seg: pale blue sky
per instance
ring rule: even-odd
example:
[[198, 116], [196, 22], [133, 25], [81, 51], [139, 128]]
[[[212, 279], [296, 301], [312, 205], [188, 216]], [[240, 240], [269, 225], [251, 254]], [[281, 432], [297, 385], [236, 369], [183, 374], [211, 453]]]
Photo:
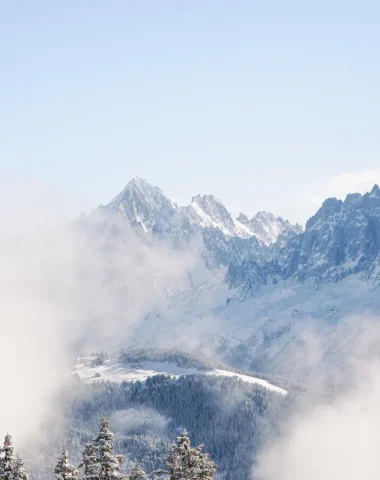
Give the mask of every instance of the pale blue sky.
[[314, 211], [322, 197], [335, 193], [340, 195], [351, 189], [363, 189], [380, 179], [380, 1], [321, 0], [317, 2], [301, 0], [246, 1], [204, 0], [64, 0], [0, 0], [0, 53], [1, 59], [0, 120], [0, 176], [2, 186], [18, 180], [32, 180], [83, 200], [84, 206], [107, 202], [135, 175], [143, 176], [181, 204], [188, 202], [194, 193], [215, 193], [235, 215], [241, 210], [252, 216], [260, 208], [302, 222]]

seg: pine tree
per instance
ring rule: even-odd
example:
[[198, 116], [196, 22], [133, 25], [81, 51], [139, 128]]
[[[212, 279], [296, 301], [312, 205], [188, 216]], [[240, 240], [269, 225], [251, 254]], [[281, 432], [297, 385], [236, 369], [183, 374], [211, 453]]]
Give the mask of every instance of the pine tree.
[[170, 480], [191, 480], [195, 479], [210, 480], [214, 479], [214, 474], [216, 470], [216, 464], [212, 461], [207, 453], [202, 453], [202, 445], [195, 447], [192, 446], [186, 430], [183, 430], [177, 438], [176, 443], [172, 446], [172, 450], [167, 460], [167, 464], [169, 468], [169, 476]]
[[95, 440], [95, 447], [98, 452], [98, 460], [100, 467], [100, 480], [113, 480], [123, 478], [123, 477], [120, 473], [120, 469], [123, 459], [122, 455], [115, 455], [113, 452], [113, 444], [114, 434], [109, 429], [109, 422], [107, 417], [101, 417], [99, 434]]
[[68, 449], [66, 444], [64, 444], [62, 453], [58, 460], [57, 464], [54, 471], [57, 480], [76, 480], [78, 476], [78, 471], [75, 466], [74, 466], [69, 463], [68, 453]]
[[23, 466], [23, 462], [18, 454], [15, 456], [11, 437], [8, 433], [5, 437], [3, 446], [0, 450], [2, 456], [0, 459], [0, 480], [28, 480], [28, 476]]
[[30, 478], [29, 477], [24, 468], [24, 465], [20, 456], [17, 454], [16, 456], [14, 474], [13, 479], [16, 480], [27, 480]]
[[209, 453], [200, 453], [199, 460], [199, 467], [198, 465], [199, 471], [198, 475], [196, 478], [204, 480], [212, 480], [214, 477], [215, 472], [217, 468], [217, 466], [211, 459]]
[[14, 450], [12, 441], [11, 437], [8, 433], [5, 437], [3, 447], [1, 448], [1, 452], [3, 455], [0, 462], [0, 480], [12, 480], [15, 468], [16, 459], [14, 454]]
[[132, 469], [131, 473], [128, 478], [128, 480], [144, 480], [147, 478], [146, 474], [139, 464], [137, 463], [135, 463]]
[[96, 453], [94, 446], [90, 443], [86, 443], [85, 448], [83, 452], [83, 462], [80, 467], [84, 466], [84, 472], [82, 478], [86, 480], [99, 480], [101, 468], [97, 458]]

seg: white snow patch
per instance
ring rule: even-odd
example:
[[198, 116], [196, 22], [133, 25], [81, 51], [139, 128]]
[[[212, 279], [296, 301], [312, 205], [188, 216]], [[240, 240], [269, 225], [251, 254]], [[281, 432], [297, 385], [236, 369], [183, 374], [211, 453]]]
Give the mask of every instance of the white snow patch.
[[234, 377], [248, 383], [255, 384], [259, 385], [270, 390], [275, 391], [285, 396], [288, 392], [285, 390], [272, 384], [265, 380], [254, 377], [233, 372], [224, 370], [215, 369], [215, 370], [204, 373], [207, 375], [223, 376], [230, 377]]
[[92, 366], [90, 358], [88, 362], [80, 363], [73, 368], [73, 373], [77, 373], [83, 382], [88, 384], [100, 381], [126, 382], [139, 381], [144, 382], [149, 377], [157, 375], [168, 375], [173, 378], [177, 378], [184, 375], [197, 374], [231, 377], [235, 377], [247, 383], [256, 384], [286, 396], [287, 391], [268, 382], [268, 381], [247, 375], [239, 374], [225, 370], [216, 369], [207, 371], [198, 370], [194, 368], [180, 367], [173, 363], [149, 361], [145, 362], [139, 366], [121, 363], [114, 360], [109, 360], [100, 366]]

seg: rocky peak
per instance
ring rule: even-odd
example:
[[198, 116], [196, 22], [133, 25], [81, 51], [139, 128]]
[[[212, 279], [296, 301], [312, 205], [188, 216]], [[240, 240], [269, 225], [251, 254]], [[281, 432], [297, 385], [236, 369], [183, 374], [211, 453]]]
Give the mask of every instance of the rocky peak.
[[[317, 287], [321, 283], [336, 282], [352, 274], [360, 273], [362, 275], [372, 276], [380, 270], [380, 193], [378, 188], [374, 187], [370, 192], [363, 195], [357, 194], [348, 195], [344, 202], [335, 198], [327, 199], [313, 217], [308, 221], [305, 232], [290, 239], [283, 248], [278, 250], [272, 261], [260, 267], [260, 275], [257, 274], [257, 266], [253, 277], [248, 272], [234, 272], [234, 279], [251, 278], [251, 285], [248, 289], [253, 292], [257, 287], [257, 283], [253, 288], [252, 279], [256, 282], [262, 277], [262, 283], [290, 279], [294, 282], [306, 283]], [[247, 288], [247, 280], [244, 280], [245, 288]]]
[[291, 225], [286, 219], [286, 221], [281, 217], [275, 217], [272, 213], [264, 211], [260, 211], [250, 220], [249, 225], [252, 232], [256, 236], [264, 243], [267, 245], [274, 244], [281, 235], [287, 237], [296, 234], [302, 233], [302, 228], [299, 224]]
[[228, 235], [233, 235], [235, 226], [232, 217], [220, 200], [212, 195], [198, 195], [194, 197], [193, 196], [191, 205], [199, 216], [204, 226], [209, 227], [218, 228]]
[[235, 219], [239, 222], [244, 225], [250, 224], [249, 223], [249, 219], [247, 215], [241, 212], [237, 218]]
[[380, 187], [376, 184], [375, 184], [372, 189], [370, 193], [370, 196], [373, 197], [380, 197]]
[[132, 223], [137, 223], [147, 230], [151, 230], [173, 215], [176, 206], [171, 200], [167, 198], [159, 188], [151, 185], [144, 179], [140, 177], [134, 177], [126, 186], [107, 206], [106, 208], [119, 212], [126, 216]]
[[266, 211], [259, 211], [251, 220], [251, 222], [255, 221], [266, 222], [272, 222], [276, 220], [275, 216], [271, 213]]
[[343, 201], [336, 198], [329, 198], [324, 201], [322, 205], [315, 215], [308, 220], [306, 224], [306, 228], [307, 230], [313, 227], [320, 221], [325, 221], [329, 219], [330, 220], [340, 212], [343, 205]]

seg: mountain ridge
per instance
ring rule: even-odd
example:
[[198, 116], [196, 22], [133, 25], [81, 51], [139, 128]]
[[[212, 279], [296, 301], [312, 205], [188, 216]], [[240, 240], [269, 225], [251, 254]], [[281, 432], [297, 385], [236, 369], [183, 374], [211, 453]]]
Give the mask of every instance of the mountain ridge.
[[179, 206], [166, 197], [160, 188], [153, 186], [142, 177], [134, 177], [119, 194], [115, 196], [105, 208], [114, 212], [118, 211], [125, 216], [132, 222], [142, 223], [144, 230], [159, 233], [173, 231], [179, 224], [182, 228], [186, 226], [193, 229], [214, 228], [222, 231], [225, 236], [247, 238], [254, 236], [263, 244], [268, 246], [276, 241], [278, 236], [288, 231], [299, 233], [303, 230], [299, 224], [293, 225], [289, 222], [268, 212], [259, 212], [248, 221], [247, 225], [239, 221], [239, 217], [235, 220], [219, 198], [211, 194], [193, 196], [189, 205]]

